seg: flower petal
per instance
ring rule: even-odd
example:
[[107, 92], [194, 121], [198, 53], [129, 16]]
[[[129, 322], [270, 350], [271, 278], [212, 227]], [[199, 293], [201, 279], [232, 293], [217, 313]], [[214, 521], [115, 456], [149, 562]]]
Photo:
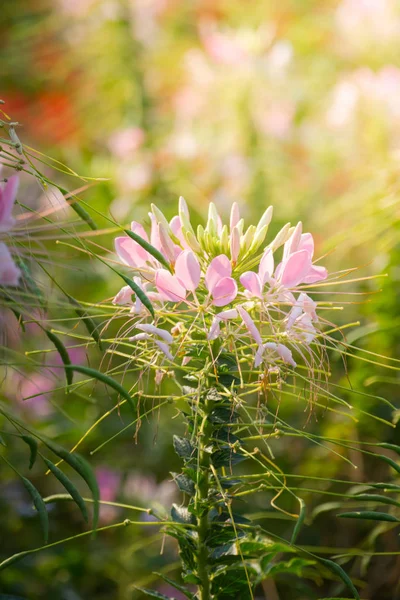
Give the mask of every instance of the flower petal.
[[149, 254], [136, 242], [130, 238], [125, 236], [115, 238], [115, 249], [117, 254], [121, 261], [130, 266], [134, 268], [139, 268], [145, 264], [149, 258]]
[[304, 279], [304, 283], [313, 283], [326, 279], [328, 275], [327, 269], [323, 267], [317, 266], [312, 266], [308, 272], [307, 276]]
[[136, 328], [147, 333], [157, 335], [166, 341], [164, 342], [171, 343], [173, 342], [173, 336], [166, 330], [157, 327], [151, 324], [138, 324], [140, 325], [136, 325]]
[[224, 278], [230, 278], [232, 271], [232, 267], [228, 257], [222, 254], [214, 258], [211, 262], [207, 269], [205, 277], [205, 282], [208, 290], [212, 293], [214, 288], [218, 282]]
[[115, 297], [112, 302], [112, 304], [117, 305], [132, 304], [132, 296], [133, 292], [130, 286], [125, 286], [121, 288], [121, 289]]
[[165, 343], [157, 340], [155, 340], [155, 343], [168, 359], [172, 361], [174, 360], [174, 358], [170, 352], [168, 344]]
[[307, 250], [309, 253], [311, 260], [314, 254], [314, 242], [313, 237], [311, 233], [306, 233], [301, 235], [300, 241], [298, 246], [298, 250]]
[[199, 263], [193, 252], [189, 250], [185, 250], [178, 255], [175, 266], [175, 272], [177, 277], [186, 290], [195, 291], [199, 285], [201, 272]]
[[14, 262], [14, 261], [8, 248], [4, 243], [0, 243], [0, 285], [5, 286], [17, 286], [19, 282], [21, 276], [21, 272]]
[[186, 291], [185, 289], [176, 276], [173, 275], [164, 269], [160, 269], [156, 271], [155, 280], [155, 284], [159, 293], [163, 300], [175, 302], [179, 302], [185, 299], [186, 295]]
[[311, 268], [311, 260], [309, 254], [306, 250], [301, 250], [290, 255], [288, 259], [282, 263], [282, 267], [279, 275], [280, 283], [285, 287], [290, 288], [295, 286], [304, 281]]
[[0, 192], [0, 231], [6, 231], [12, 228], [15, 223], [15, 219], [12, 217], [12, 211], [16, 197], [17, 192], [19, 183], [19, 179], [17, 175], [15, 175], [9, 178], [4, 188]]
[[284, 345], [282, 344], [277, 344], [277, 346], [276, 350], [281, 359], [295, 368], [297, 365], [293, 358], [291, 350]]
[[213, 304], [216, 306], [224, 306], [232, 302], [236, 297], [238, 291], [236, 281], [230, 277], [225, 277], [220, 280], [213, 288], [212, 292], [213, 300]]
[[260, 279], [258, 275], [255, 272], [249, 271], [241, 275], [240, 281], [247, 291], [253, 296], [260, 298], [262, 297], [262, 287]]
[[270, 282], [272, 275], [274, 271], [274, 258], [273, 253], [271, 248], [268, 248], [264, 253], [261, 259], [259, 267], [259, 276], [262, 288], [267, 282]]
[[240, 234], [239, 230], [237, 226], [235, 226], [232, 230], [230, 236], [230, 249], [231, 259], [233, 263], [237, 262], [240, 250]]
[[235, 201], [232, 205], [230, 217], [230, 230], [232, 233], [233, 228], [237, 225], [240, 219], [240, 212], [238, 204]]
[[245, 324], [249, 332], [254, 339], [258, 343], [256, 344], [262, 345], [262, 340], [261, 335], [255, 324], [253, 320], [248, 313], [243, 307], [239, 306], [237, 309]]

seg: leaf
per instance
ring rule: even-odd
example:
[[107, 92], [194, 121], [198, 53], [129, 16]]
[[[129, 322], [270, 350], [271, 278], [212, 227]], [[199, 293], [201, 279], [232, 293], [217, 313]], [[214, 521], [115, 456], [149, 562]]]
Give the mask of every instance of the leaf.
[[356, 600], [361, 600], [357, 590], [349, 577], [341, 567], [336, 563], [328, 559], [317, 558], [319, 561], [324, 564], [342, 580], [347, 586], [350, 589]]
[[233, 466], [247, 459], [247, 457], [242, 454], [235, 452], [230, 448], [223, 448], [216, 451], [212, 454], [211, 460], [215, 468], [218, 468], [226, 466]]
[[94, 319], [90, 317], [77, 300], [68, 294], [66, 294], [68, 299], [75, 309], [76, 314], [79, 316], [82, 321], [88, 332], [97, 344], [101, 351], [103, 347], [100, 335], [98, 332], [98, 325]]
[[82, 497], [79, 493], [77, 489], [71, 481], [56, 465], [46, 458], [42, 457], [47, 466], [53, 474], [60, 482], [63, 486], [66, 489], [81, 511], [82, 514], [85, 521], [88, 522], [88, 515], [85, 503]]
[[21, 476], [22, 481], [25, 487], [29, 493], [33, 501], [35, 507], [38, 512], [43, 534], [45, 545], [48, 541], [48, 532], [49, 524], [47, 511], [46, 506], [41, 496], [35, 486], [25, 477]]
[[380, 503], [389, 504], [395, 506], [400, 507], [400, 503], [389, 497], [384, 496], [376, 494], [367, 494], [363, 493], [361, 494], [357, 494], [355, 497], [356, 500], [372, 501]]
[[174, 449], [176, 453], [179, 457], [184, 459], [191, 457], [193, 452], [193, 448], [191, 444], [187, 439], [180, 437], [176, 435], [173, 435], [173, 443]]
[[194, 483], [190, 478], [183, 474], [181, 474], [171, 473], [174, 478], [174, 480], [178, 487], [181, 491], [190, 495], [193, 495], [195, 491], [195, 487]]
[[147, 296], [139, 286], [133, 281], [122, 273], [114, 269], [113, 270], [118, 273], [125, 282], [135, 293], [138, 297], [142, 303], [149, 311], [155, 319], [155, 315], [154, 310], [152, 304]]
[[391, 522], [395, 522], [400, 523], [400, 519], [397, 518], [392, 515], [385, 513], [373, 511], [359, 511], [355, 512], [348, 512], [339, 514], [336, 516], [343, 518], [353, 518], [358, 519], [373, 520]]
[[37, 457], [38, 445], [37, 441], [31, 436], [26, 434], [24, 434], [20, 436], [22, 440], [29, 445], [30, 449], [30, 459], [29, 468], [30, 470], [33, 466]]
[[137, 243], [164, 266], [165, 266], [167, 270], [171, 272], [171, 266], [162, 254], [153, 246], [137, 234], [130, 230], [125, 229], [124, 231], [131, 239]]
[[300, 531], [304, 521], [306, 514], [306, 506], [304, 500], [300, 498], [298, 498], [300, 506], [300, 512], [295, 526], [293, 532], [291, 539], [291, 544], [295, 544], [298, 535]]
[[42, 436], [40, 438], [47, 447], [58, 456], [64, 460], [68, 464], [82, 477], [87, 484], [93, 496], [93, 529], [95, 530], [97, 526], [99, 510], [99, 490], [96, 478], [89, 464], [80, 456], [76, 454], [72, 454], [65, 449], [54, 442]]
[[64, 365], [66, 375], [67, 385], [71, 385], [73, 382], [73, 372], [69, 369], [71, 362], [67, 349], [61, 341], [54, 333], [47, 329], [43, 328], [43, 330], [46, 335], [56, 348], [59, 354]]
[[136, 590], [140, 591], [141, 592], [147, 596], [158, 599], [159, 600], [177, 600], [174, 598], [172, 598], [153, 590], [151, 590], [134, 586]]
[[374, 456], [379, 458], [388, 464], [395, 470], [399, 473], [400, 473], [400, 465], [390, 458], [382, 455], [374, 454]]
[[211, 560], [219, 560], [228, 556], [238, 556], [239, 552], [238, 550], [238, 546], [236, 542], [228, 544], [225, 544], [214, 549], [210, 555]]
[[7, 446], [6, 442], [5, 442], [3, 437], [0, 435], [0, 444], [6, 447]]
[[171, 516], [173, 521], [184, 524], [194, 524], [195, 520], [194, 516], [190, 513], [186, 507], [181, 507], [173, 503], [171, 510]]
[[377, 446], [380, 447], [393, 451], [400, 455], [400, 446], [394, 444], [388, 443], [378, 443]]
[[111, 387], [127, 400], [127, 401], [136, 415], [136, 406], [130, 394], [126, 391], [124, 387], [120, 385], [117, 381], [110, 377], [92, 368], [81, 365], [74, 365], [70, 364], [67, 368], [74, 371], [81, 373], [89, 377], [94, 378]]
[[182, 585], [178, 583], [166, 576], [160, 573], [156, 572], [153, 574], [156, 575], [162, 579], [170, 585], [174, 587], [188, 598], [191, 600], [194, 598], [194, 595]]

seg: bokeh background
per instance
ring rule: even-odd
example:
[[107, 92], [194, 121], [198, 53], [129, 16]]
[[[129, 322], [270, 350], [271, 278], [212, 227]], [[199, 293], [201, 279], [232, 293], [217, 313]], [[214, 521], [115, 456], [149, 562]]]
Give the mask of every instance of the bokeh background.
[[[275, 207], [275, 228], [301, 219], [316, 238], [317, 253], [332, 272], [356, 266], [355, 279], [345, 290], [361, 294], [339, 296], [344, 310], [331, 315], [336, 323], [360, 321], [359, 328], [349, 329], [347, 340], [371, 352], [395, 358], [399, 356], [400, 248], [400, 3], [396, 0], [287, 0], [278, 2], [227, 0], [23, 0], [2, 3], [0, 14], [0, 93], [9, 115], [23, 125], [18, 131], [25, 143], [66, 164], [79, 175], [99, 179], [81, 195], [89, 205], [123, 223], [145, 220], [151, 201], [172, 217], [180, 194], [186, 198], [196, 221], [205, 216], [209, 200], [226, 216], [235, 200], [248, 221], [255, 221], [270, 203]], [[141, 598], [134, 585], [152, 586], [164, 594], [172, 591], [150, 574], [158, 569], [173, 575], [178, 560], [175, 545], [146, 527], [132, 527], [70, 542], [30, 557], [2, 573], [0, 590], [27, 598], [74, 600]], [[171, 434], [180, 429], [173, 409], [169, 408], [143, 420], [137, 436], [130, 428], [90, 458], [98, 476], [103, 499], [147, 506], [153, 503], [167, 507], [179, 496], [168, 472], [180, 469], [171, 449]], [[395, 422], [398, 414], [373, 396], [386, 397], [399, 408], [397, 370], [384, 368], [377, 357], [363, 353], [343, 365], [336, 355], [331, 357], [333, 381], [363, 394], [341, 392], [355, 407], [357, 420], [318, 409], [310, 420], [301, 403], [294, 401], [281, 407], [282, 415], [298, 427], [350, 440], [400, 443], [399, 434], [379, 419]], [[67, 399], [55, 390], [57, 374], [50, 370], [25, 373], [2, 393], [34, 425], [71, 447], [110, 405], [106, 392], [95, 400], [83, 395]], [[325, 483], [320, 490], [338, 495], [354, 483], [392, 479], [394, 472], [373, 461], [356, 457], [357, 470], [319, 446], [283, 438], [272, 447], [282, 470], [303, 475], [302, 486], [311, 487], [306, 475], [350, 480], [347, 488]], [[309, 508], [309, 522], [299, 541], [305, 546], [339, 550], [361, 548], [368, 552], [400, 552], [397, 529], [377, 531], [369, 523], [338, 523], [329, 507], [313, 516], [313, 507], [336, 497], [303, 493]], [[0, 476], [0, 558], [41, 544], [40, 530], [24, 491], [3, 467]], [[346, 559], [343, 564], [356, 579], [366, 581], [361, 598], [372, 600], [399, 599], [400, 558], [394, 555]], [[77, 299], [95, 302], [114, 296], [119, 285], [109, 272], [77, 255], [60, 275], [64, 288]], [[314, 599], [345, 593], [336, 583], [307, 582], [291, 573], [265, 585], [264, 597], [270, 600]], [[52, 508], [52, 541], [85, 531], [75, 507], [65, 505]], [[80, 448], [85, 456], [127, 424], [114, 412]], [[82, 182], [42, 164], [43, 171], [70, 190], [81, 187]], [[60, 491], [39, 467], [32, 475], [44, 495]], [[14, 335], [14, 347], [39, 348], [44, 342], [33, 326], [28, 342]], [[122, 509], [102, 508], [103, 525], [127, 516]], [[267, 511], [269, 498], [261, 493], [247, 512]], [[26, 181], [26, 194], [35, 202], [40, 196], [40, 189]], [[289, 525], [276, 519], [272, 524], [283, 536]], [[104, 246], [112, 251], [112, 238], [104, 238]], [[34, 398], [18, 407], [20, 399], [36, 394]]]

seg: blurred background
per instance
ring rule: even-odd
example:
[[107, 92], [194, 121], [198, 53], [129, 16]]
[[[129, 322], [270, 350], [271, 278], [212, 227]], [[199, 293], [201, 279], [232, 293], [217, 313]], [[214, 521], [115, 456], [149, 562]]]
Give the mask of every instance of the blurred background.
[[[346, 339], [364, 350], [398, 359], [400, 346], [400, 5], [398, 0], [281, 0], [279, 3], [252, 0], [19, 0], [2, 4], [0, 13], [0, 97], [6, 102], [6, 112], [23, 126], [17, 131], [25, 143], [66, 164], [82, 177], [102, 178], [81, 195], [94, 208], [122, 223], [146, 220], [149, 204], [154, 201], [170, 217], [175, 214], [178, 196], [183, 194], [197, 220], [206, 215], [208, 202], [215, 202], [222, 215], [228, 215], [232, 202], [237, 200], [247, 222], [254, 222], [271, 203], [275, 210], [274, 228], [277, 230], [287, 221], [303, 220], [306, 230], [314, 232], [318, 254], [331, 272], [356, 267], [355, 279], [346, 289], [361, 296], [341, 295], [337, 302], [345, 309], [332, 315], [334, 323], [360, 321], [360, 328], [350, 329]], [[154, 586], [159, 592], [175, 594], [151, 576], [152, 570], [172, 574], [178, 565], [175, 544], [140, 526], [76, 540], [26, 559], [2, 573], [0, 590], [33, 600], [123, 600], [142, 597], [133, 585]], [[145, 420], [134, 439], [132, 427], [89, 459], [96, 468], [103, 499], [147, 506], [154, 502], [167, 508], [173, 500], [181, 501], [168, 472], [177, 471], [179, 463], [171, 448], [171, 434], [180, 428], [170, 407]], [[400, 414], [374, 398], [385, 397], [399, 408], [397, 371], [373, 363], [380, 360], [363, 352], [360, 360], [349, 358], [346, 369], [337, 357], [331, 356], [334, 383], [355, 389], [355, 394], [341, 391], [342, 397], [356, 406], [357, 420], [318, 409], [311, 420], [296, 400], [281, 407], [282, 417], [300, 428], [352, 440], [400, 443], [399, 433], [382, 421], [396, 422]], [[35, 396], [20, 409], [26, 419], [71, 448], [111, 403], [104, 392], [100, 406], [89, 398], [67, 398], [48, 391], [56, 387], [54, 372], [21, 374], [19, 381], [2, 392], [15, 407], [22, 397]], [[358, 459], [356, 471], [335, 455], [300, 438], [298, 441], [283, 438], [272, 446], [279, 465], [286, 472], [304, 475], [303, 487], [310, 487], [307, 475], [349, 480], [348, 489], [327, 483], [320, 489], [329, 495], [350, 489], [350, 483], [392, 479], [394, 472], [373, 460]], [[309, 506], [309, 521], [299, 543], [310, 547], [361, 548], [369, 552], [400, 552], [398, 530], [338, 522], [328, 508], [313, 517], [313, 508], [325, 500], [315, 493], [302, 494]], [[3, 468], [0, 475], [0, 558], [41, 544], [40, 531], [24, 491]], [[366, 581], [361, 597], [371, 600], [399, 599], [400, 556], [345, 559], [344, 565], [354, 578]], [[95, 302], [115, 296], [119, 283], [100, 267], [88, 266], [81, 255], [73, 258], [76, 270], [59, 271], [63, 285], [75, 298]], [[344, 595], [337, 583], [307, 582], [293, 573], [266, 585], [264, 596], [268, 600], [315, 600], [329, 595]], [[85, 531], [75, 507], [66, 505], [53, 507], [51, 541]], [[84, 456], [127, 424], [114, 412], [80, 447]], [[44, 494], [60, 491], [39, 467], [34, 471], [35, 484]], [[83, 183], [43, 165], [43, 170], [71, 191]], [[128, 516], [122, 509], [102, 508], [102, 525]], [[261, 493], [251, 508], [253, 512], [266, 510], [269, 498]], [[26, 342], [33, 349], [44, 343], [36, 330]], [[26, 196], [39, 197], [39, 189], [26, 183]], [[273, 525], [284, 536], [288, 526], [284, 520]], [[18, 348], [22, 343], [15, 332], [13, 343]], [[112, 237], [103, 244], [112, 251]]]

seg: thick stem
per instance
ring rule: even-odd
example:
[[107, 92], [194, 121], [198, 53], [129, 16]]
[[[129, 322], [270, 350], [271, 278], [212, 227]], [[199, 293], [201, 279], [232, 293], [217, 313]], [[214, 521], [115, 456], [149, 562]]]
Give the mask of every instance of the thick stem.
[[198, 548], [197, 558], [198, 576], [201, 581], [199, 585], [200, 600], [210, 600], [210, 582], [208, 564], [209, 554], [206, 541], [209, 533], [209, 519], [208, 521], [209, 509], [206, 507], [207, 503], [209, 488], [210, 466], [210, 458], [205, 449], [208, 444], [209, 433], [208, 431], [207, 410], [201, 424], [198, 434], [199, 468], [198, 479], [198, 483], [196, 487], [195, 504], [201, 509], [201, 514], [197, 518]]

